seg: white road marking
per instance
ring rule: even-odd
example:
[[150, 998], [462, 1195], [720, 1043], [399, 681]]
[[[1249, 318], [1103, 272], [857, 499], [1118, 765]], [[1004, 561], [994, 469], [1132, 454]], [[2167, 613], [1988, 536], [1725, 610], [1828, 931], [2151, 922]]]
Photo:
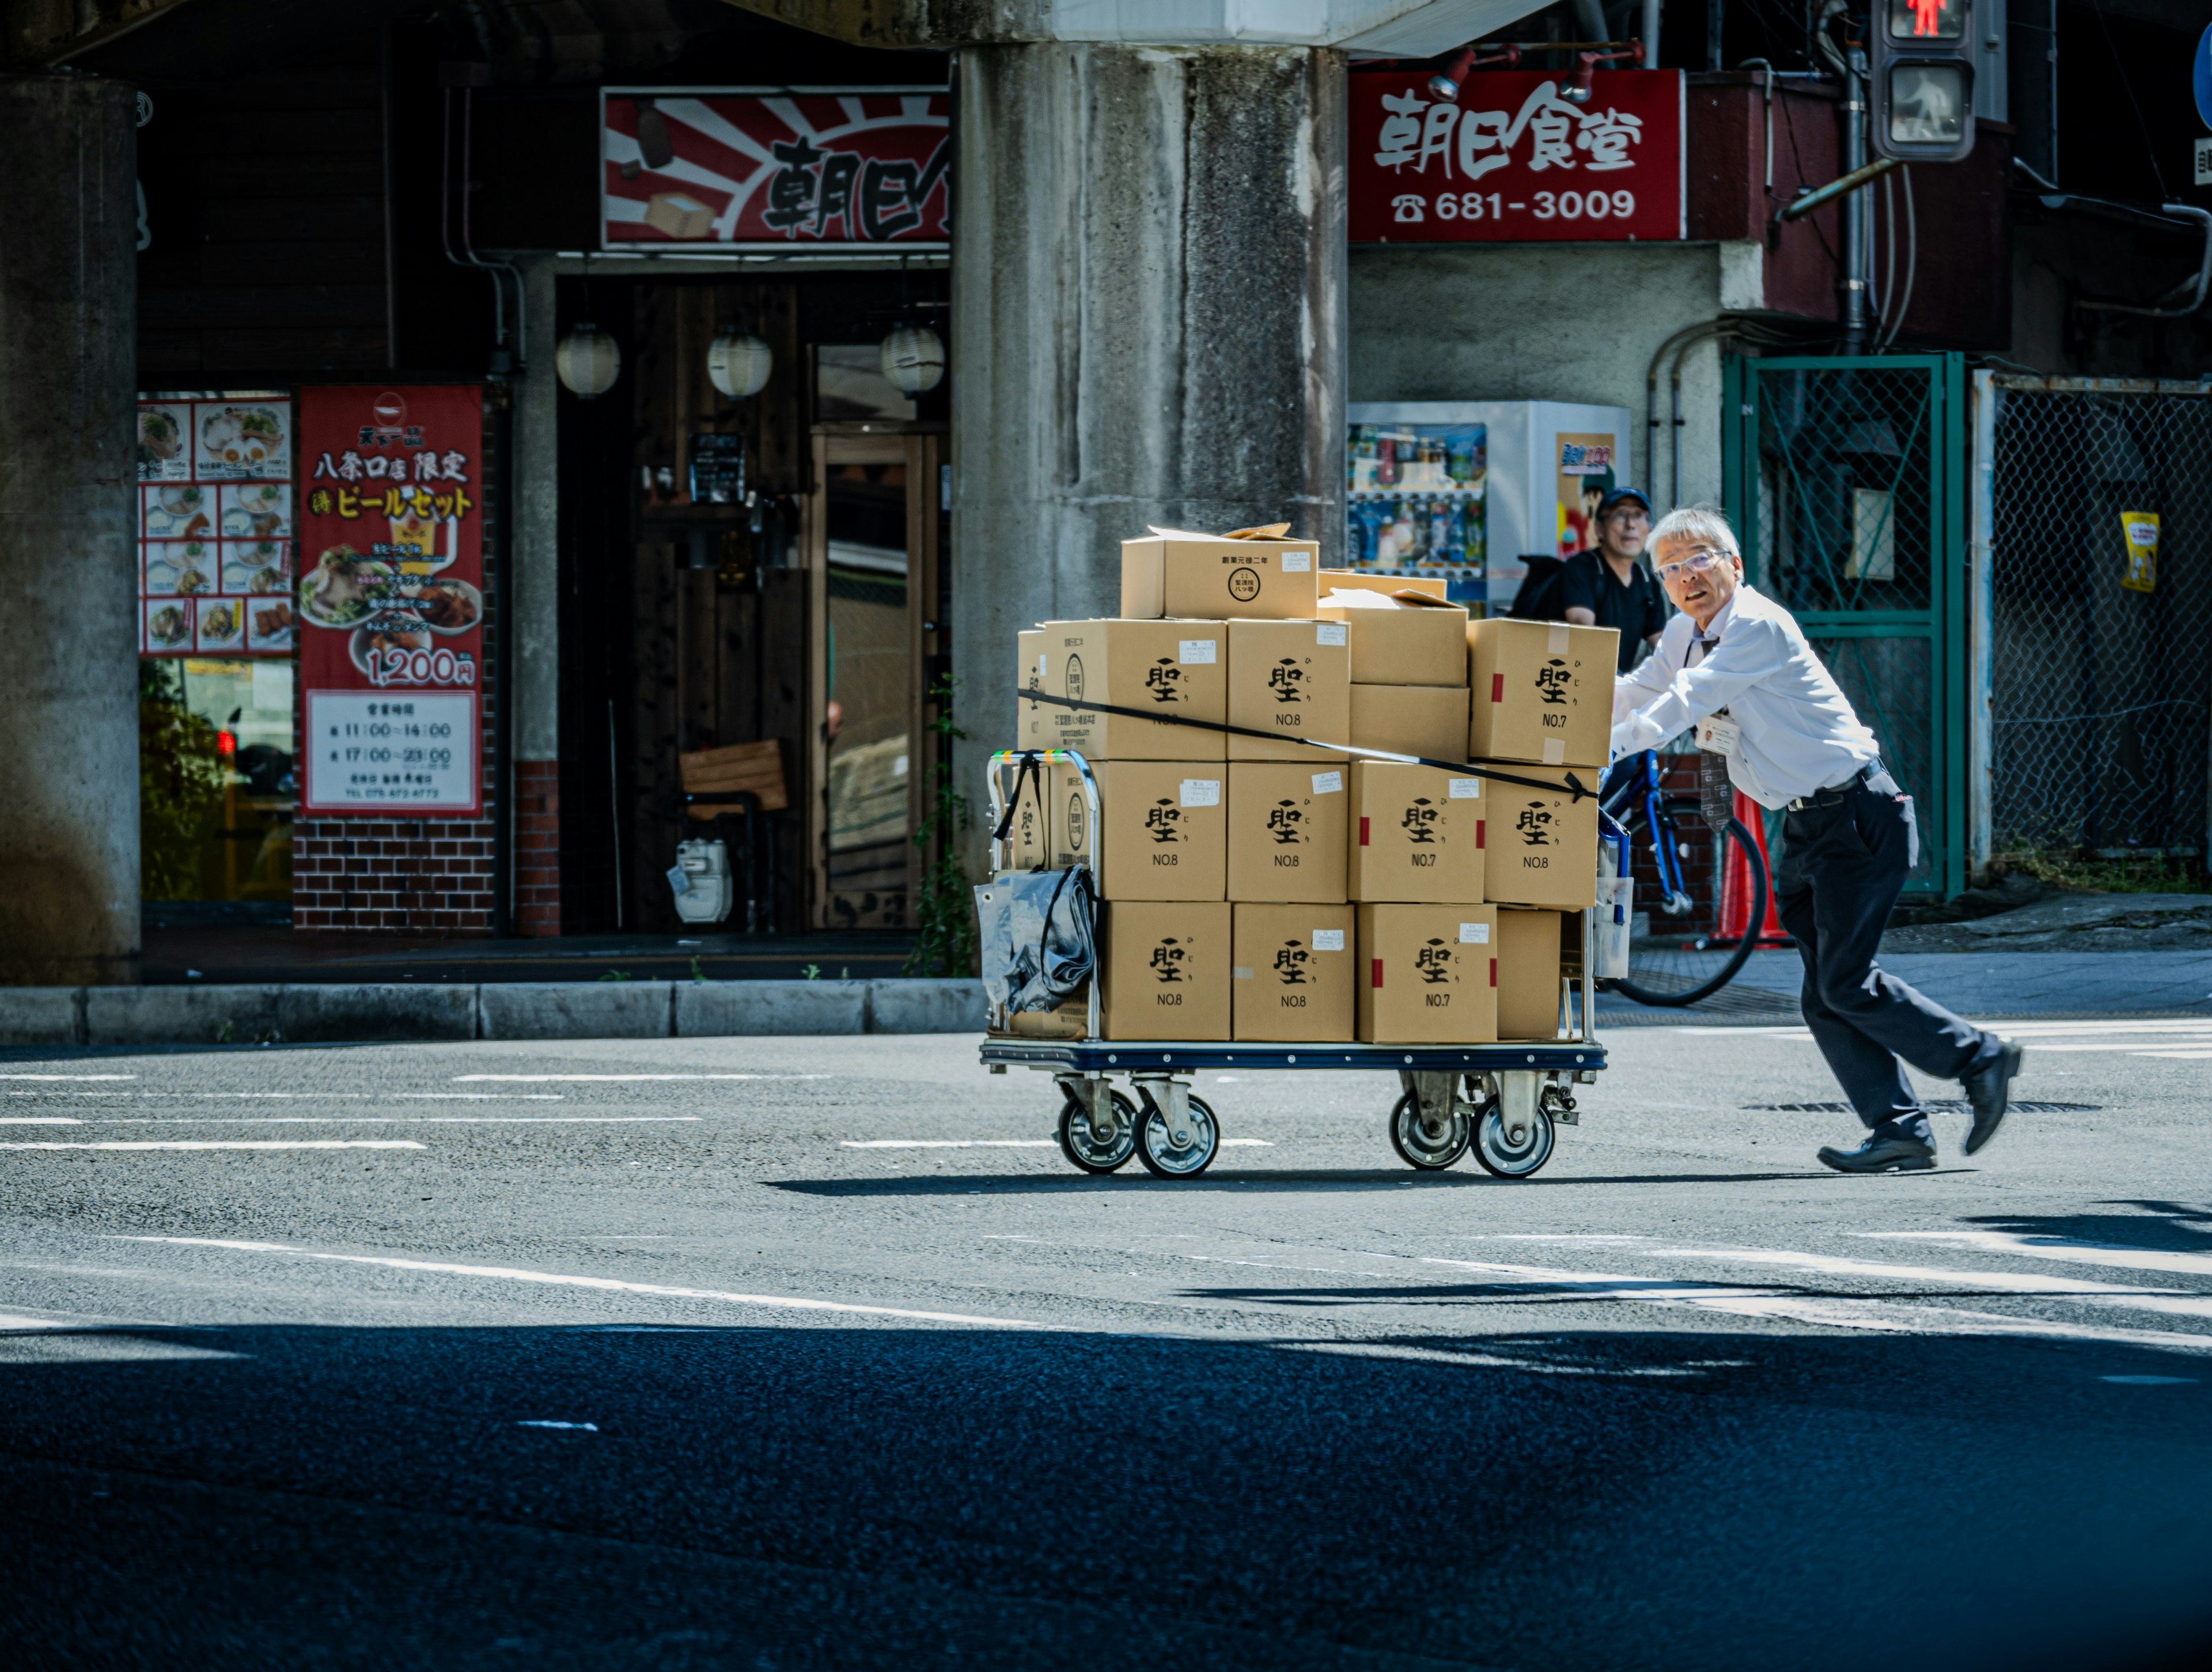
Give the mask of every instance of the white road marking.
[[2212, 1275], [2212, 1253], [2156, 1249], [2066, 1238], [1990, 1231], [1885, 1231], [1853, 1233], [1869, 1238], [1946, 1243], [2002, 1254], [2025, 1256], [2047, 1260], [2110, 1266], [2141, 1270]]
[[[96, 1117], [89, 1121], [60, 1121], [65, 1124], [177, 1124], [203, 1127], [210, 1125], [330, 1124], [589, 1124], [700, 1123], [704, 1116], [459, 1116], [180, 1117]], [[33, 1124], [0, 1116], [0, 1124]]]
[[132, 1242], [266, 1254], [417, 1272], [647, 1296], [710, 1301], [766, 1309], [904, 1318], [912, 1320], [1052, 1333], [1084, 1333], [1076, 1326], [1000, 1317], [979, 1316], [803, 1298], [752, 1294], [641, 1283], [580, 1275], [392, 1257], [338, 1254], [268, 1243], [190, 1237], [139, 1236], [116, 1238]]
[[2101, 1382], [2120, 1385], [2153, 1386], [2195, 1384], [2199, 1378], [2169, 1377], [2149, 1375], [2106, 1375], [2099, 1378]]
[[201, 1091], [150, 1090], [35, 1091], [10, 1090], [7, 1095], [18, 1097], [67, 1096], [78, 1097], [210, 1100], [369, 1101], [375, 1102], [412, 1100], [521, 1101], [564, 1101], [562, 1093], [465, 1093], [410, 1091], [384, 1092], [351, 1091]]
[[364, 1149], [380, 1150], [424, 1150], [428, 1146], [413, 1140], [126, 1140], [72, 1142], [0, 1142], [0, 1151], [257, 1151]]
[[58, 1125], [83, 1125], [82, 1121], [70, 1117], [43, 1116], [27, 1116], [15, 1117], [0, 1116], [0, 1125], [10, 1126]]
[[1036, 1148], [1057, 1148], [1056, 1141], [1048, 1140], [841, 1140], [841, 1146], [860, 1149], [960, 1149], [979, 1147]]
[[[1057, 1149], [1056, 1140], [840, 1140], [841, 1146], [860, 1149], [955, 1149], [986, 1147]], [[1273, 1146], [1272, 1141], [1247, 1139], [1226, 1139], [1220, 1140], [1221, 1146]]]
[[811, 1080], [833, 1077], [826, 1073], [541, 1073], [522, 1074], [478, 1073], [453, 1076], [455, 1082], [507, 1082], [527, 1083], [566, 1082], [617, 1083], [684, 1081]]
[[[2203, 1034], [2212, 1032], [2212, 1023], [2201, 1017], [2193, 1018], [2118, 1019], [2089, 1023], [2080, 1021], [1991, 1021], [1981, 1024], [2008, 1038], [2026, 1042], [2116, 1035]], [[1683, 1026], [1668, 1030], [1674, 1035], [1740, 1037], [1753, 1037], [1799, 1043], [1810, 1042], [1810, 1031], [1796, 1024], [1764, 1026]]]
[[578, 1422], [549, 1420], [520, 1420], [516, 1426], [550, 1430], [576, 1431], [596, 1432], [599, 1432], [597, 1425], [590, 1422]]
[[1704, 1284], [1695, 1281], [1576, 1272], [1427, 1256], [1420, 1262], [1492, 1274], [1516, 1280], [1519, 1286], [1574, 1300], [1625, 1300], [1664, 1307], [1685, 1307], [1747, 1316], [1779, 1318], [1822, 1326], [1932, 1335], [2029, 1335], [2212, 1353], [2212, 1335], [2098, 1328], [1876, 1299], [1796, 1296], [1776, 1291]]
[[2101, 1305], [2117, 1305], [2175, 1316], [2212, 1318], [2212, 1298], [2175, 1289], [2150, 1290], [2138, 1286], [2032, 1274], [1906, 1266], [1788, 1251], [1682, 1249], [1650, 1249], [1651, 1256], [1707, 1259], [1775, 1267], [1827, 1275], [1879, 1278], [1894, 1281], [1955, 1286], [2045, 1298], [2081, 1298]]
[[52, 1081], [126, 1081], [137, 1079], [134, 1073], [108, 1073], [64, 1074], [10, 1072], [0, 1073], [0, 1080]]

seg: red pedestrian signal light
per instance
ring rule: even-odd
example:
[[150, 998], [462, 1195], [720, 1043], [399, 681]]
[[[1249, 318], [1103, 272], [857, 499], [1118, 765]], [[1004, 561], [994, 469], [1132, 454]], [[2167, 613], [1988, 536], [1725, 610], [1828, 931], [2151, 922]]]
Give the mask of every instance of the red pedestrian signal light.
[[1906, 162], [1947, 162], [1962, 160], [1973, 148], [1974, 47], [1971, 0], [1887, 0], [1875, 11], [1877, 25], [1872, 31], [1869, 97], [1872, 148], [1878, 155]]

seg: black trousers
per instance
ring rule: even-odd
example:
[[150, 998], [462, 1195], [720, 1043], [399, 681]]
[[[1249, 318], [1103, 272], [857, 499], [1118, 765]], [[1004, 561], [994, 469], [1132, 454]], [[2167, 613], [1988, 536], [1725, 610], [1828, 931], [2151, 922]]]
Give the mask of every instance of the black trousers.
[[1777, 907], [1781, 923], [1796, 940], [1805, 968], [1801, 1010], [1814, 1039], [1862, 1122], [1869, 1128], [1918, 1116], [1923, 1110], [1899, 1059], [1934, 1077], [1955, 1080], [1995, 1060], [1998, 1042], [1875, 965], [1875, 954], [1909, 867], [1906, 815], [1900, 800], [1861, 787], [1840, 792], [1835, 803], [1785, 815], [1786, 850], [1777, 879]]

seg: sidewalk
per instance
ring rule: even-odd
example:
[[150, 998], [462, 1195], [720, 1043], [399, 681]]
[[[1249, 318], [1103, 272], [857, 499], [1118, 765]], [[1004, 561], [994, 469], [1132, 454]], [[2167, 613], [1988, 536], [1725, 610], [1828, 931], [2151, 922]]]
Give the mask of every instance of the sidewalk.
[[[2122, 952], [1882, 952], [1880, 965], [1955, 1012], [1981, 1018], [2075, 1017], [2212, 1012], [2212, 951], [2152, 951]], [[1803, 968], [1796, 952], [1756, 952], [1730, 986], [1698, 1006], [1668, 1011], [1639, 1006], [1612, 994], [1601, 994], [1597, 1011], [1601, 1027], [1690, 1022], [1796, 1020]]]

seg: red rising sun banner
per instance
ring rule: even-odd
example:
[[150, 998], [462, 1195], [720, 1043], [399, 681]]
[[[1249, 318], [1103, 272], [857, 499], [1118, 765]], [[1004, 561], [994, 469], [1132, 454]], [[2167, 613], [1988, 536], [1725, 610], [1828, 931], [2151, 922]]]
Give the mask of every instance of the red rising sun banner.
[[943, 88], [886, 88], [841, 90], [603, 89], [602, 97], [602, 247], [680, 246], [782, 251], [814, 246], [943, 248], [949, 238], [950, 99]]

